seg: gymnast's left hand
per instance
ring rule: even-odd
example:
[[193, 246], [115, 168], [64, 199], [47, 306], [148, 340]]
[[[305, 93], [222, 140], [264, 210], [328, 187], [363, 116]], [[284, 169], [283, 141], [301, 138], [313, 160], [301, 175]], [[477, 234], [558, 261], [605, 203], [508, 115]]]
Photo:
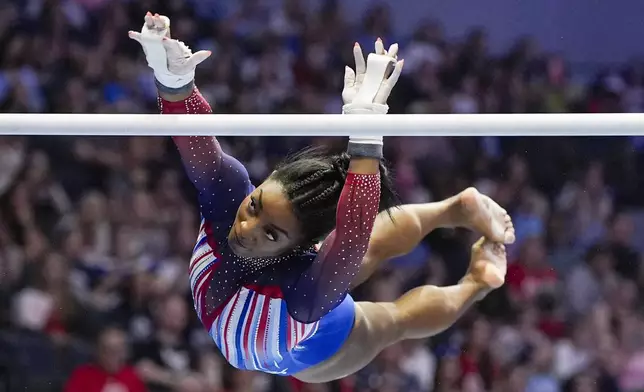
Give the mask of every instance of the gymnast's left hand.
[[140, 43], [145, 53], [149, 68], [153, 69], [155, 77], [161, 85], [171, 88], [181, 88], [191, 83], [194, 79], [196, 66], [205, 60], [211, 55], [211, 51], [200, 51], [194, 54], [183, 42], [170, 38], [170, 21], [168, 17], [147, 12], [141, 32], [130, 31], [128, 34], [130, 38]]
[[397, 61], [398, 44], [391, 45], [386, 51], [382, 41], [379, 37], [375, 43], [375, 52], [369, 54], [366, 62], [361, 48], [357, 42], [354, 46], [353, 51], [355, 62], [355, 71], [349, 67], [345, 67], [344, 85], [342, 96], [345, 105], [343, 109], [344, 113], [377, 113], [384, 114], [388, 112], [387, 100], [401, 73], [404, 61]]

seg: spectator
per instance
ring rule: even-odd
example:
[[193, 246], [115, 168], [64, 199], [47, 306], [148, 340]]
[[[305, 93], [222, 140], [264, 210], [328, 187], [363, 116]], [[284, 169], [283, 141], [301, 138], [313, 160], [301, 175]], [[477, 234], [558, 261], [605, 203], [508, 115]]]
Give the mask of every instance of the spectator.
[[604, 170], [601, 163], [595, 162], [589, 165], [585, 173], [581, 183], [570, 183], [565, 186], [559, 195], [557, 204], [562, 214], [569, 217], [572, 225], [571, 229], [580, 235], [577, 240], [585, 244], [591, 244], [597, 240], [601, 234], [613, 211], [613, 198], [604, 182]]
[[613, 219], [610, 229], [608, 240], [608, 244], [615, 262], [614, 269], [624, 278], [629, 279], [633, 279], [639, 275], [642, 269], [640, 266], [640, 256], [637, 251], [633, 248], [633, 241], [634, 223], [629, 215], [622, 213], [617, 213]]
[[530, 302], [537, 298], [538, 294], [548, 292], [553, 293], [557, 288], [557, 276], [555, 271], [548, 263], [544, 242], [541, 237], [532, 237], [524, 241], [521, 248], [521, 253], [518, 261], [509, 266], [506, 280], [510, 291], [514, 300], [525, 303]]
[[458, 357], [450, 353], [441, 358], [439, 363], [435, 385], [435, 392], [453, 392], [460, 391], [461, 369]]
[[366, 368], [359, 372], [357, 386], [359, 390], [368, 392], [383, 391], [399, 391], [421, 392], [421, 387], [417, 378], [406, 372], [401, 370], [402, 347], [398, 344], [384, 350], [378, 358]]
[[188, 308], [184, 299], [176, 295], [170, 295], [161, 301], [155, 315], [155, 322], [156, 330], [149, 342], [139, 344], [135, 349], [135, 355], [138, 371], [143, 379], [149, 386], [152, 391], [171, 391], [176, 388], [180, 388], [183, 383], [192, 385], [194, 380], [193, 373], [199, 371], [199, 360], [196, 355], [191, 349], [185, 335], [188, 319]]
[[433, 389], [435, 380], [436, 362], [436, 358], [421, 341], [408, 341], [402, 343], [404, 354], [400, 364], [402, 371], [414, 377], [419, 389], [424, 391]]
[[78, 330], [76, 324], [80, 322], [80, 310], [69, 289], [68, 279], [69, 275], [67, 262], [60, 254], [52, 253], [47, 256], [33, 280], [33, 284], [19, 292], [15, 298], [14, 311], [19, 324], [24, 328], [45, 333], [59, 340], [65, 340], [71, 330]]
[[557, 342], [555, 346], [554, 361], [554, 374], [561, 380], [569, 380], [589, 367], [593, 361], [595, 353], [593, 348], [594, 344], [593, 337], [592, 325], [587, 318], [580, 318], [578, 322], [573, 327], [570, 339], [562, 339]]
[[479, 318], [473, 322], [463, 346], [460, 358], [460, 368], [463, 375], [463, 389], [469, 384], [469, 388], [478, 390], [482, 389], [486, 390], [491, 388], [497, 380], [500, 370], [487, 343], [491, 337], [491, 325], [485, 318]]
[[105, 329], [100, 333], [98, 338], [96, 363], [83, 365], [74, 370], [64, 389], [65, 392], [95, 392], [114, 391], [143, 392], [147, 390], [145, 386], [132, 367], [127, 364], [128, 355], [127, 338], [124, 331], [110, 327]]
[[614, 273], [614, 260], [612, 254], [608, 249], [594, 248], [587, 253], [586, 262], [580, 264], [570, 273], [566, 287], [568, 304], [574, 315], [578, 317], [588, 314], [591, 310], [602, 298], [607, 289], [617, 284], [617, 279]]

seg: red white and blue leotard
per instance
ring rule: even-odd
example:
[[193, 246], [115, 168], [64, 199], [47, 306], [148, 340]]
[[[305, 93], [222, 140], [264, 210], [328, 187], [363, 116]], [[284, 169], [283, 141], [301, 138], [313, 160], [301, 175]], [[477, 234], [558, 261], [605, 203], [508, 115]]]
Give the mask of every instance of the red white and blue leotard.
[[[354, 321], [354, 304], [348, 290], [366, 252], [378, 208], [380, 175], [348, 174], [337, 208], [336, 227], [319, 249], [297, 249], [282, 257], [257, 259], [237, 257], [227, 245], [227, 237], [241, 202], [254, 190], [245, 167], [234, 158], [224, 153], [215, 137], [193, 137], [181, 136], [173, 138], [182, 158], [187, 174], [198, 191], [202, 218], [200, 230], [190, 263], [190, 280], [195, 309], [201, 321], [226, 359], [236, 368], [285, 375], [297, 373], [328, 359], [342, 346], [351, 331]], [[193, 94], [183, 102], [168, 102], [159, 98], [160, 111], [165, 114], [211, 114], [210, 107], [195, 87]]]

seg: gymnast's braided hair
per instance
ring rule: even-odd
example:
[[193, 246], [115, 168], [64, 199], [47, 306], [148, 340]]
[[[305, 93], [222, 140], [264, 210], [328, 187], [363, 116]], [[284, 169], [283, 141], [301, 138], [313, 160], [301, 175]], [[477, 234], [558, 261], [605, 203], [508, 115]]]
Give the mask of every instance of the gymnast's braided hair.
[[[302, 225], [306, 246], [313, 244], [322, 239], [335, 228], [337, 206], [348, 172], [350, 157], [347, 153], [331, 154], [320, 149], [310, 148], [295, 154], [279, 165], [269, 178], [281, 182], [297, 216]], [[392, 181], [385, 163], [380, 162], [381, 188], [379, 211], [387, 210], [398, 204], [398, 199], [393, 189]]]

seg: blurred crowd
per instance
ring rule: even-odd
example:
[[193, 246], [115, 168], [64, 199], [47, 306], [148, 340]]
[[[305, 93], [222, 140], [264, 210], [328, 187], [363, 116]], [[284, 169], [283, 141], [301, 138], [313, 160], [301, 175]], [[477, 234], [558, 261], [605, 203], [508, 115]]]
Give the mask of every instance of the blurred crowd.
[[[644, 143], [638, 138], [387, 138], [386, 155], [393, 169], [401, 199], [407, 203], [435, 202], [473, 184], [512, 212], [518, 240], [510, 249], [507, 284], [468, 312], [455, 327], [428, 341], [410, 341], [391, 347], [357, 375], [325, 385], [303, 385], [295, 380], [233, 370], [226, 365], [196, 318], [188, 291], [187, 264], [199, 228], [195, 197], [171, 142], [164, 138], [1, 137], [0, 142], [0, 390], [88, 392], [162, 391], [185, 392], [422, 392], [489, 391], [512, 392], [631, 392], [644, 390], [644, 316], [640, 309], [644, 292], [643, 243], [637, 241], [644, 233], [643, 193]], [[376, 3], [356, 20], [346, 18], [338, 1], [330, 0], [314, 10], [295, 0], [138, 0], [4, 0], [0, 5], [0, 102], [1, 112], [112, 113], [156, 113], [154, 84], [138, 44], [127, 39], [127, 30], [138, 29], [147, 10], [171, 16], [173, 35], [195, 48], [212, 50], [215, 55], [198, 70], [197, 83], [218, 113], [339, 113], [343, 66], [351, 63], [351, 48], [355, 39], [368, 49], [374, 37], [400, 42], [406, 69], [389, 102], [393, 113], [644, 112], [643, 67], [634, 62], [617, 69], [598, 70], [596, 77], [580, 82], [561, 54], [548, 54], [527, 37], [501, 55], [487, 53], [485, 31], [476, 28], [451, 41], [444, 37], [439, 22], [428, 19], [410, 36], [398, 36], [390, 20], [393, 10]], [[387, 301], [420, 284], [455, 284], [467, 268], [473, 234], [458, 230], [440, 230], [430, 235], [413, 253], [396, 260], [354, 294], [360, 299]], [[244, 162], [254, 180], [260, 182], [285, 155], [313, 143], [343, 148], [343, 139], [273, 137], [269, 138], [223, 138], [224, 149]]]

